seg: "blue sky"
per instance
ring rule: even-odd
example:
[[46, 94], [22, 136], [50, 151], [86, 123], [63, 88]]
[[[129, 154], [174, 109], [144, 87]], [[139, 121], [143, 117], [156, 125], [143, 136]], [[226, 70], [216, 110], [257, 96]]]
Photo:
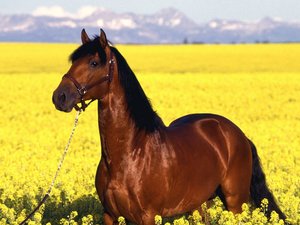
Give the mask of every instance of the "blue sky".
[[290, 21], [300, 21], [300, 0], [68, 0], [64, 1], [54, 0], [14, 0], [12, 1], [0, 0], [1, 5], [0, 12], [1, 14], [24, 13], [33, 13], [37, 8], [59, 6], [65, 11], [69, 13], [76, 13], [81, 8], [85, 6], [100, 7], [104, 7], [116, 12], [132, 12], [144, 14], [150, 14], [166, 7], [175, 7], [183, 12], [192, 19], [198, 23], [205, 22], [215, 18], [226, 19], [236, 19], [250, 21], [258, 20], [265, 17], [275, 17]]

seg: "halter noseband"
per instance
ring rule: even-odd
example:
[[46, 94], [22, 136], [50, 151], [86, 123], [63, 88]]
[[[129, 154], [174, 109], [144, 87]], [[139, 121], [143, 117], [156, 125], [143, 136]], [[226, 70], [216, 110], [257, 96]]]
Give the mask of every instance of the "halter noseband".
[[77, 104], [74, 106], [75, 110], [79, 111], [80, 110], [84, 111], [90, 103], [97, 99], [91, 99], [91, 101], [87, 103], [83, 100], [84, 95], [88, 92], [87, 91], [100, 84], [106, 81], [111, 82], [113, 78], [114, 63], [115, 61], [113, 58], [113, 54], [111, 51], [110, 56], [109, 65], [109, 69], [108, 74], [107, 74], [99, 80], [96, 82], [89, 85], [83, 86], [73, 77], [69, 74], [68, 73], [64, 75], [62, 79], [66, 78], [70, 80], [75, 86], [76, 87], [81, 99], [80, 101], [81, 105], [81, 107], [80, 108]]

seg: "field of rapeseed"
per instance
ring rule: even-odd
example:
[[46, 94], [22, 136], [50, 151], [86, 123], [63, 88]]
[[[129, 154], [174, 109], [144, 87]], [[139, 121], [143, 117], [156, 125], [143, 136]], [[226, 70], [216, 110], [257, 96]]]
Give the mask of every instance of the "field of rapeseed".
[[[188, 113], [208, 112], [220, 114], [234, 121], [247, 135], [256, 144], [269, 185], [282, 209], [293, 224], [300, 224], [300, 64], [298, 60], [300, 56], [300, 45], [208, 45], [156, 46], [117, 46], [132, 67], [156, 110], [167, 124], [176, 118]], [[56, 111], [51, 101], [52, 93], [69, 66], [68, 56], [77, 45], [71, 44], [0, 44], [0, 119], [0, 224], [19, 224], [43, 197], [52, 179], [72, 126], [75, 113], [67, 114]], [[34, 216], [29, 224], [101, 224], [102, 209], [94, 187], [94, 178], [101, 151], [97, 122], [96, 102], [82, 114], [70, 149], [53, 190], [51, 197]], [[281, 224], [274, 214], [269, 221], [263, 216], [265, 202], [260, 209], [250, 210], [248, 205], [243, 206], [244, 212], [236, 217], [223, 209], [221, 203], [216, 199], [214, 204], [210, 209], [203, 205], [205, 213], [203, 219], [196, 211], [191, 215], [174, 220], [173, 224]], [[166, 223], [158, 215], [155, 219], [156, 224]], [[120, 217], [120, 224], [124, 223]]]

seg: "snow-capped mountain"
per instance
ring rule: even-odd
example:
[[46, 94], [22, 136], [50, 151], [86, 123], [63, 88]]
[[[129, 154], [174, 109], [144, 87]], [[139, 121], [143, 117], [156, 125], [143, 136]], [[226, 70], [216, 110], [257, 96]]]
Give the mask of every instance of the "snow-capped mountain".
[[65, 15], [55, 16], [51, 16], [44, 14], [4, 15], [0, 15], [0, 41], [45, 42], [80, 42], [80, 30], [85, 27], [89, 34], [98, 34], [99, 28], [103, 28], [113, 43], [180, 43], [184, 42], [203, 43], [243, 43], [266, 42], [300, 42], [300, 23], [292, 22], [286, 22], [278, 19], [266, 18], [256, 22], [246, 22], [231, 20], [226, 20], [216, 19], [204, 24], [197, 24], [181, 12], [173, 8], [168, 8], [151, 15], [143, 15], [131, 13], [118, 13], [102, 8], [97, 8], [87, 15], [83, 16]]

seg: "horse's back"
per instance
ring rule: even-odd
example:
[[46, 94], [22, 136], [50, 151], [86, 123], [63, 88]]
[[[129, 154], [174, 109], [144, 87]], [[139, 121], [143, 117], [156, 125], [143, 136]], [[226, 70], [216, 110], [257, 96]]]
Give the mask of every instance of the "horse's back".
[[238, 126], [228, 119], [222, 116], [215, 114], [190, 114], [179, 118], [170, 123], [169, 127], [166, 129], [173, 130], [178, 130], [184, 127], [193, 127], [204, 135], [208, 135], [212, 138], [216, 138], [216, 131], [221, 132], [224, 139], [226, 139], [226, 142], [234, 141], [236, 140], [245, 144], [249, 145], [247, 137], [245, 135]]
[[189, 114], [182, 117], [178, 118], [170, 123], [169, 128], [170, 128], [182, 125], [182, 124], [193, 123], [198, 121], [207, 120], [214, 121], [219, 123], [223, 123], [232, 124], [232, 125], [237, 127], [233, 122], [226, 118], [222, 116], [215, 114], [203, 113], [199, 114]]
[[214, 114], [190, 114], [177, 119], [170, 124], [168, 128], [170, 138], [174, 139], [174, 143], [189, 143], [188, 145], [193, 147], [188, 148], [187, 151], [200, 151], [203, 157], [208, 154], [215, 155], [217, 159], [216, 168], [219, 167], [222, 171], [222, 177], [224, 178], [233, 165], [238, 164], [242, 167], [247, 167], [248, 171], [252, 166], [252, 157], [251, 148], [248, 139], [238, 126], [236, 125], [228, 119], [222, 116]]
[[225, 198], [229, 208], [231, 201], [226, 199], [232, 199], [232, 196], [237, 196], [234, 201], [238, 201], [245, 202], [248, 198], [252, 169], [252, 161], [251, 148], [248, 139], [240, 129], [235, 124], [225, 117], [213, 114], [191, 114], [177, 119], [171, 123], [167, 129], [169, 139], [172, 140], [174, 146], [178, 146], [177, 151], [182, 152], [182, 146], [185, 146], [183, 155], [187, 155], [190, 161], [189, 166], [193, 166], [197, 167], [201, 170], [196, 172], [200, 180], [204, 179], [207, 183], [201, 187], [201, 192], [212, 193], [219, 187], [222, 192], [227, 195], [222, 194], [221, 198]]
[[[190, 114], [177, 119], [171, 123], [167, 129], [167, 136], [170, 144], [174, 146], [174, 151], [177, 151], [181, 158], [190, 157], [189, 160], [198, 162], [197, 165], [204, 163], [214, 164], [215, 169], [224, 172], [226, 170], [229, 157], [229, 153], [228, 146], [226, 138], [224, 131], [222, 127], [224, 123], [229, 123], [229, 120], [223, 117], [211, 114]], [[210, 165], [205, 165], [208, 167]]]

